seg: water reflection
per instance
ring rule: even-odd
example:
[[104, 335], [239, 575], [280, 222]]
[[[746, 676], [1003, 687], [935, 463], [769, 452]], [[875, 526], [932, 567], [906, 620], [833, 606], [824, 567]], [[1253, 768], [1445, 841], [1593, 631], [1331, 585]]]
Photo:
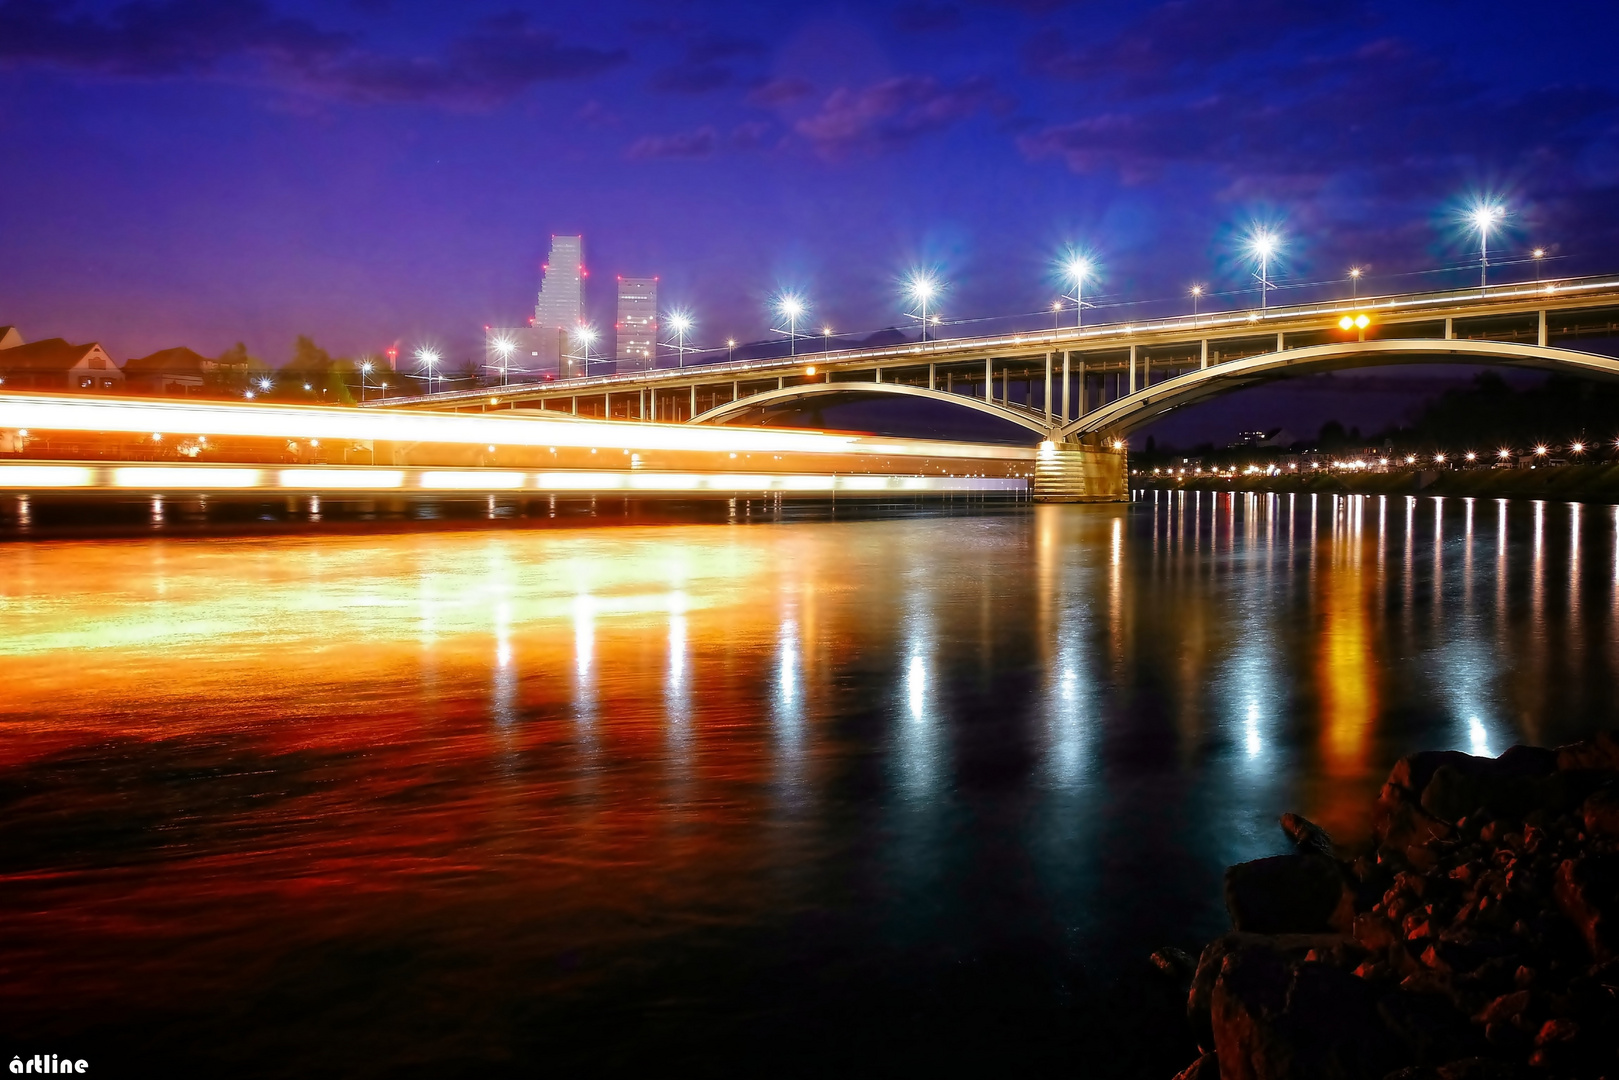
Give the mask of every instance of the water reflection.
[[[1524, 738], [1553, 743], [1618, 723], [1619, 646], [1584, 645], [1619, 628], [1619, 509], [1463, 500], [1169, 492], [1126, 506], [1043, 507], [1000, 517], [210, 541], [47, 542], [0, 546], [0, 793], [5, 799], [0, 938], [13, 978], [0, 988], [0, 1014], [128, 1016], [128, 1038], [186, 1036], [222, 1048], [296, 986], [314, 1015], [344, 1009], [368, 1068], [401, 1063], [425, 1026], [448, 1024], [479, 1046], [545, 1046], [576, 1065], [601, 1044], [576, 1030], [572, 1001], [652, 1012], [675, 1000], [711, 1046], [713, 1017], [749, 1015], [770, 1035], [832, 1028], [829, 1000], [851, 1000], [919, 1047], [985, 1003], [964, 998], [952, 1023], [907, 1028], [917, 986], [945, 985], [962, 967], [996, 958], [1037, 1001], [1029, 1014], [1049, 1020], [1072, 985], [1015, 956], [1078, 957], [1099, 986], [1178, 932], [1191, 943], [1223, 926], [1217, 876], [1227, 861], [1278, 851], [1275, 815], [1297, 809], [1352, 837], [1384, 772], [1398, 754], [1430, 746], [1493, 754]], [[290, 1066], [330, 1070], [314, 1021], [282, 1020]], [[1029, 1021], [1025, 1042], [1066, 1028]], [[442, 1048], [409, 1061], [460, 1061]]]

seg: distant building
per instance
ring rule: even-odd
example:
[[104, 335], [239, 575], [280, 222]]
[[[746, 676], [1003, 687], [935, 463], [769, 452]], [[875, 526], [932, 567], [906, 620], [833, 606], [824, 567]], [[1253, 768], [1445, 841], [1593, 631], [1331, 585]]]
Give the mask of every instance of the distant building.
[[578, 375], [573, 358], [568, 355], [571, 351], [572, 338], [566, 331], [555, 327], [536, 326], [518, 327], [492, 327], [486, 329], [485, 377], [495, 383], [515, 383], [549, 381]]
[[581, 236], [557, 236], [553, 235], [548, 259], [543, 268], [542, 284], [535, 308], [534, 326], [538, 328], [562, 329], [570, 333], [582, 322], [584, 310], [583, 301], [583, 279], [585, 275]]
[[203, 393], [221, 368], [218, 361], [201, 355], [186, 347], [177, 347], [159, 351], [144, 357], [126, 360], [123, 369], [127, 387], [133, 391], [168, 396], [185, 396]]
[[25, 344], [13, 326], [0, 328], [0, 386], [7, 390], [26, 389], [54, 392], [114, 393], [123, 391], [125, 385], [124, 374], [99, 343], [72, 344], [59, 337]]
[[645, 371], [656, 367], [658, 325], [657, 278], [620, 278], [618, 284], [615, 352], [618, 372]]

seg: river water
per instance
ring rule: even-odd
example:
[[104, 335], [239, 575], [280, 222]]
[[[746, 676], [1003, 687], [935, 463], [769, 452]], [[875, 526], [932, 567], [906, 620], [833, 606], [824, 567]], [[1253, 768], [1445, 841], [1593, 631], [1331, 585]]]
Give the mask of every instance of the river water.
[[683, 524], [258, 537], [184, 536], [8, 542], [0, 556], [0, 1052], [88, 1058], [93, 1072], [217, 1069], [221, 1075], [578, 1075], [676, 1070], [817, 1075], [978, 1066], [1035, 1075], [1167, 1075], [1190, 1059], [1172, 995], [1145, 963], [1157, 945], [1196, 946], [1224, 928], [1219, 876], [1226, 864], [1283, 850], [1276, 816], [1298, 809], [1347, 838], [1365, 834], [1369, 801], [1395, 757], [1421, 747], [1496, 754], [1518, 740], [1552, 745], [1615, 723], [1619, 628], [1617, 508], [1572, 503], [1146, 492], [1132, 504], [764, 524]]

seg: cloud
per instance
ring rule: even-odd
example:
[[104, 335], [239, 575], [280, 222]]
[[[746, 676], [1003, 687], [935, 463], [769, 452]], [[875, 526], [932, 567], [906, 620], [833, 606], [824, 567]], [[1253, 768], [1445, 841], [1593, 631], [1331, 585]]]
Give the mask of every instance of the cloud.
[[660, 136], [646, 136], [637, 140], [626, 149], [625, 156], [631, 160], [682, 159], [706, 158], [713, 154], [719, 143], [719, 136], [713, 127], [705, 125], [693, 131]]
[[810, 95], [813, 91], [813, 86], [805, 80], [796, 78], [778, 78], [758, 84], [750, 90], [746, 97], [747, 104], [765, 108], [772, 108], [790, 104]]
[[732, 146], [741, 150], [748, 150], [760, 148], [772, 129], [772, 124], [762, 121], [749, 121], [738, 125], [731, 133], [729, 140]]
[[204, 0], [126, 3], [104, 17], [78, 13], [74, 7], [37, 0], [0, 0], [0, 67], [49, 67], [65, 71], [124, 78], [204, 77], [238, 81], [266, 81], [285, 88], [368, 102], [414, 102], [486, 106], [507, 100], [539, 82], [589, 77], [627, 62], [627, 53], [566, 44], [555, 33], [530, 26], [522, 15], [510, 14], [484, 20], [469, 32], [452, 39], [441, 56], [405, 57], [368, 51], [354, 35], [323, 30], [305, 19], [279, 16], [260, 0], [222, 4]]
[[881, 81], [861, 89], [839, 88], [827, 97], [816, 112], [796, 122], [794, 130], [824, 156], [838, 156], [858, 148], [877, 149], [905, 143], [923, 134], [945, 128], [987, 108], [999, 108], [1000, 102], [986, 79], [972, 78], [954, 87], [946, 87], [931, 77], [903, 76]]
[[704, 63], [690, 65], [666, 67], [655, 74], [651, 81], [652, 88], [663, 91], [693, 94], [709, 92], [731, 84], [735, 77], [730, 69], [717, 64]]
[[962, 22], [962, 10], [957, 4], [929, 2], [925, 1], [901, 4], [893, 13], [893, 20], [896, 27], [902, 31], [918, 33], [955, 29]]
[[709, 34], [691, 39], [686, 48], [687, 59], [694, 64], [705, 64], [723, 60], [762, 55], [767, 51], [765, 44], [757, 39], [736, 37], [720, 34]]

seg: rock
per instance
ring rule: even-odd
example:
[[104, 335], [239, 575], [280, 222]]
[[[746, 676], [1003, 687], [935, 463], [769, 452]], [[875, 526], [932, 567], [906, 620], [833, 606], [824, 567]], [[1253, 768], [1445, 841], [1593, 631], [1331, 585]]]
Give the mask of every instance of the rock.
[[1491, 1001], [1474, 1019], [1476, 1023], [1487, 1024], [1511, 1021], [1527, 1010], [1531, 999], [1529, 990], [1520, 990], [1505, 994]]
[[1191, 977], [1196, 968], [1198, 960], [1184, 950], [1174, 947], [1164, 947], [1151, 954], [1149, 961], [1163, 973], [1178, 979]]
[[1298, 964], [1313, 951], [1340, 951], [1355, 947], [1352, 939], [1337, 934], [1300, 934], [1268, 935], [1234, 932], [1225, 935], [1206, 946], [1199, 958], [1188, 996], [1187, 1012], [1196, 1039], [1201, 1046], [1213, 1046], [1210, 1013], [1213, 991], [1226, 957], [1236, 952], [1247, 950], [1261, 950], [1273, 953], [1285, 964]]
[[1290, 968], [1276, 952], [1249, 948], [1226, 956], [1211, 999], [1211, 1020], [1222, 1080], [1286, 1080], [1323, 1077], [1350, 1078], [1382, 1076], [1399, 1061], [1398, 1047], [1381, 1026], [1375, 1007], [1375, 991], [1349, 973], [1327, 964], [1305, 963]]
[[1586, 798], [1581, 808], [1581, 818], [1587, 834], [1619, 838], [1619, 786], [1609, 785], [1598, 790]]
[[1327, 831], [1301, 815], [1293, 813], [1284, 813], [1279, 821], [1283, 830], [1301, 853], [1315, 852], [1336, 859], [1336, 845]]
[[1619, 854], [1597, 854], [1563, 861], [1556, 872], [1554, 894], [1558, 905], [1582, 936], [1593, 957], [1600, 962], [1614, 958], [1619, 949], [1619, 884]]
[[1580, 1028], [1577, 1022], [1567, 1018], [1555, 1018], [1546, 1021], [1541, 1027], [1535, 1039], [1535, 1046], [1541, 1047], [1553, 1044], [1569, 1043], [1578, 1038]]
[[1436, 1072], [1440, 1080], [1513, 1080], [1514, 1072], [1512, 1067], [1502, 1062], [1481, 1057], [1472, 1057], [1451, 1062], [1438, 1068]]
[[1220, 1072], [1217, 1054], [1210, 1052], [1202, 1055], [1188, 1067], [1176, 1075], [1172, 1080], [1220, 1080]]
[[1595, 737], [1562, 747], [1555, 752], [1557, 768], [1561, 771], [1583, 770], [1613, 773], [1619, 771], [1619, 731], [1602, 732]]
[[1352, 928], [1354, 898], [1336, 861], [1325, 856], [1314, 853], [1276, 856], [1228, 867], [1225, 876], [1225, 902], [1235, 930], [1268, 934], [1339, 932], [1346, 933]]

